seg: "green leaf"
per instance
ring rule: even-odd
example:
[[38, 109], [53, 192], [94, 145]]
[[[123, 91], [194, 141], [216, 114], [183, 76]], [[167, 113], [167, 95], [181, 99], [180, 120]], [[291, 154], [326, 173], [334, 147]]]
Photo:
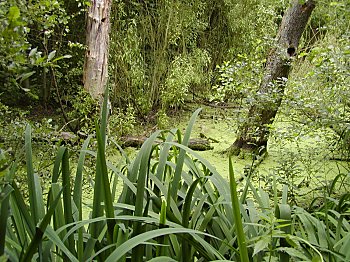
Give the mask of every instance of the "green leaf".
[[287, 247], [283, 247], [281, 248], [277, 248], [278, 251], [287, 253], [290, 257], [295, 258], [302, 259], [304, 261], [309, 261], [309, 258], [304, 254], [298, 250], [294, 248]]
[[53, 51], [49, 53], [51, 54], [48, 55], [47, 62], [51, 61], [55, 56], [56, 54], [56, 50]]
[[123, 243], [123, 244], [116, 248], [106, 260], [106, 262], [112, 262], [117, 261], [125, 254], [135, 247], [151, 239], [153, 239], [157, 237], [171, 234], [175, 234], [190, 233], [207, 235], [205, 233], [190, 229], [182, 228], [165, 228], [163, 229], [159, 229], [146, 232], [136, 236]]
[[254, 249], [253, 256], [254, 256], [260, 252], [261, 251], [268, 247], [269, 241], [270, 240], [266, 237], [263, 238], [256, 243], [254, 245]]
[[11, 22], [17, 20], [20, 16], [20, 10], [17, 6], [13, 6], [9, 8], [8, 18]]
[[30, 57], [34, 56], [37, 52], [37, 48], [35, 48], [31, 49], [31, 51], [29, 53], [28, 57]]
[[51, 62], [55, 62], [63, 59], [68, 59], [72, 57], [72, 55], [63, 55], [65, 56], [61, 56], [56, 58]]
[[0, 256], [4, 254], [5, 246], [6, 227], [9, 213], [9, 199], [10, 194], [13, 190], [13, 189], [10, 185], [6, 185], [0, 192], [0, 232], [2, 232], [0, 235]]
[[34, 224], [37, 224], [44, 216], [44, 207], [42, 191], [40, 184], [39, 178], [34, 172], [33, 164], [32, 159], [32, 155], [31, 132], [31, 126], [27, 124], [25, 134], [25, 145], [26, 157], [27, 175], [27, 179], [29, 195], [29, 198], [31, 214], [34, 220]]
[[318, 256], [316, 256], [312, 258], [312, 262], [323, 262], [323, 260]]
[[[25, 80], [32, 76], [35, 72], [36, 71], [30, 71], [32, 72], [25, 73], [20, 75], [20, 81], [21, 83]], [[23, 87], [22, 89], [24, 89]]]
[[172, 258], [165, 256], [160, 256], [155, 258], [154, 258], [148, 261], [149, 262], [175, 262], [177, 261]]
[[35, 253], [36, 252], [39, 245], [42, 240], [44, 234], [54, 212], [56, 207], [60, 200], [60, 196], [62, 192], [62, 189], [53, 202], [48, 211], [41, 221], [36, 229], [35, 235], [34, 236], [25, 252], [24, 256], [22, 257], [20, 261], [31, 261], [32, 258]]
[[[179, 183], [181, 179], [181, 174], [183, 166], [184, 159], [185, 157], [186, 151], [182, 149], [180, 149], [180, 153], [177, 161], [176, 166], [174, 177], [171, 186], [171, 194], [172, 198], [176, 201], [178, 191]], [[187, 146], [189, 141], [191, 132], [196, 119], [202, 108], [198, 108], [193, 114], [190, 119], [188, 126], [187, 126], [183, 140], [181, 144], [185, 146]]]
[[[69, 163], [69, 156], [68, 149], [65, 149], [64, 152], [62, 160], [62, 177], [63, 197], [63, 201], [64, 211], [65, 223], [68, 224], [73, 223], [72, 197], [71, 199], [71, 195], [70, 172]], [[74, 237], [73, 235], [68, 238], [68, 247], [70, 251], [74, 254], [75, 254], [75, 244]]]
[[45, 236], [56, 246], [69, 258], [69, 261], [75, 262], [79, 262], [78, 261], [76, 258], [69, 250], [61, 240], [57, 233], [49, 226], [48, 226], [45, 232]]
[[245, 262], [249, 262], [248, 252], [247, 249], [245, 236], [243, 228], [243, 224], [241, 219], [240, 204], [237, 193], [237, 187], [235, 179], [231, 155], [229, 158], [229, 178], [231, 197], [232, 207], [234, 218], [235, 226], [237, 234], [239, 248], [240, 258], [241, 256], [241, 261]]

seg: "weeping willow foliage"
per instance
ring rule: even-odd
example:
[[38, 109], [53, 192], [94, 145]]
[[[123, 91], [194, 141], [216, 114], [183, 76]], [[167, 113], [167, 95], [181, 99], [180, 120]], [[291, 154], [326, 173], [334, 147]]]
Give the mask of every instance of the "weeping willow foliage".
[[241, 53], [249, 53], [257, 38], [274, 34], [275, 22], [274, 18], [276, 10], [268, 0], [264, 1], [249, 0], [245, 1], [210, 0], [204, 1], [194, 0], [190, 1], [178, 0], [174, 1], [166, 0], [157, 1], [153, 0], [139, 2], [135, 1], [126, 2], [118, 0], [114, 2], [112, 9], [112, 25], [111, 29], [110, 64], [111, 83], [114, 96], [112, 100], [120, 108], [131, 103], [138, 115], [146, 115], [152, 111], [164, 108], [178, 108], [192, 94], [198, 97], [206, 96], [210, 90], [216, 65], [221, 64], [224, 60], [228, 60]]

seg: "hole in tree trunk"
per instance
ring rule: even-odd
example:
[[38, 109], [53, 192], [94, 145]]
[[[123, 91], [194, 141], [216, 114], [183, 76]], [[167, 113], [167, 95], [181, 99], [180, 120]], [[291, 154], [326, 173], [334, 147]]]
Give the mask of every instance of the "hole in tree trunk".
[[295, 48], [293, 47], [289, 47], [287, 50], [287, 52], [291, 58], [295, 53]]

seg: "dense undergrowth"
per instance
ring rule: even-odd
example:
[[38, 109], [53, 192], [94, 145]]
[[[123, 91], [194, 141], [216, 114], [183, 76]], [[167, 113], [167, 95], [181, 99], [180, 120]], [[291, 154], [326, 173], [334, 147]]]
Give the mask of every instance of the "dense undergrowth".
[[[33, 167], [31, 127], [27, 125], [25, 133], [25, 154], [28, 194], [24, 197], [15, 179], [18, 160], [2, 168], [0, 230], [0, 255], [2, 260], [17, 261], [58, 261], [62, 260], [77, 261], [350, 261], [350, 233], [349, 214], [350, 193], [346, 191], [349, 180], [349, 174], [339, 174], [324, 190], [322, 199], [315, 199], [308, 210], [292, 205], [289, 199], [289, 189], [286, 184], [280, 192], [276, 177], [272, 181], [272, 193], [253, 185], [251, 181], [252, 173], [248, 172], [242, 183], [242, 189], [238, 192], [231, 159], [229, 163], [229, 182], [222, 177], [211, 164], [186, 146], [199, 110], [194, 113], [184, 134], [177, 129], [157, 131], [150, 136], [132, 161], [119, 146], [106, 136], [106, 100], [103, 116], [96, 128], [97, 150], [90, 150], [91, 136], [86, 139], [80, 151], [75, 175], [71, 173], [71, 161], [67, 147], [60, 147], [55, 158], [48, 196], [44, 198], [40, 180]], [[88, 218], [84, 217], [83, 190], [84, 160], [89, 155], [95, 158], [95, 176], [93, 180], [93, 201], [88, 206], [90, 213]], [[116, 166], [106, 160], [106, 144], [116, 146], [125, 159], [125, 164]], [[123, 192], [117, 197], [115, 188], [119, 182], [123, 184]]]

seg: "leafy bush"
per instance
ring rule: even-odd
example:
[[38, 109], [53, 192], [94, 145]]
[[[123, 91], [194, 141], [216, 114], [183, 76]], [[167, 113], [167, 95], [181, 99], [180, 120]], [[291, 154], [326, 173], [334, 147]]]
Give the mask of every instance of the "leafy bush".
[[72, 106], [73, 110], [68, 113], [68, 115], [72, 122], [73, 120], [76, 127], [76, 130], [79, 130], [85, 133], [90, 133], [91, 129], [94, 125], [94, 120], [98, 114], [98, 110], [99, 105], [84, 88], [80, 87], [77, 94], [76, 94], [75, 98], [72, 102]]
[[324, 44], [315, 47], [301, 64], [299, 70], [295, 70], [293, 77], [288, 85], [288, 89], [286, 95], [285, 106], [281, 112], [287, 115], [292, 127], [293, 133], [307, 133], [311, 135], [317, 135], [319, 131], [326, 134], [332, 132], [333, 136], [328, 149], [333, 150], [335, 149], [334, 144], [337, 144], [340, 150], [336, 150], [334, 156], [329, 156], [338, 158], [342, 155], [346, 159], [349, 151], [348, 130], [349, 106], [347, 102], [350, 94], [348, 73], [349, 67], [349, 36], [343, 35], [337, 41], [331, 36], [324, 40]]
[[136, 122], [135, 111], [134, 109], [130, 104], [125, 110], [118, 108], [113, 109], [113, 114], [110, 116], [109, 121], [109, 129], [111, 133], [115, 135], [119, 138], [126, 135], [131, 134], [132, 134], [135, 128]]
[[200, 91], [204, 92], [198, 88], [193, 88], [196, 86], [204, 85], [210, 81], [206, 75], [206, 68], [210, 62], [210, 58], [207, 52], [199, 49], [197, 49], [191, 54], [186, 56], [180, 55], [175, 58], [172, 62], [162, 90], [161, 100], [163, 109], [168, 107], [177, 108], [184, 104], [185, 100], [189, 95], [192, 91], [194, 97], [196, 95], [195, 92], [201, 93]]

